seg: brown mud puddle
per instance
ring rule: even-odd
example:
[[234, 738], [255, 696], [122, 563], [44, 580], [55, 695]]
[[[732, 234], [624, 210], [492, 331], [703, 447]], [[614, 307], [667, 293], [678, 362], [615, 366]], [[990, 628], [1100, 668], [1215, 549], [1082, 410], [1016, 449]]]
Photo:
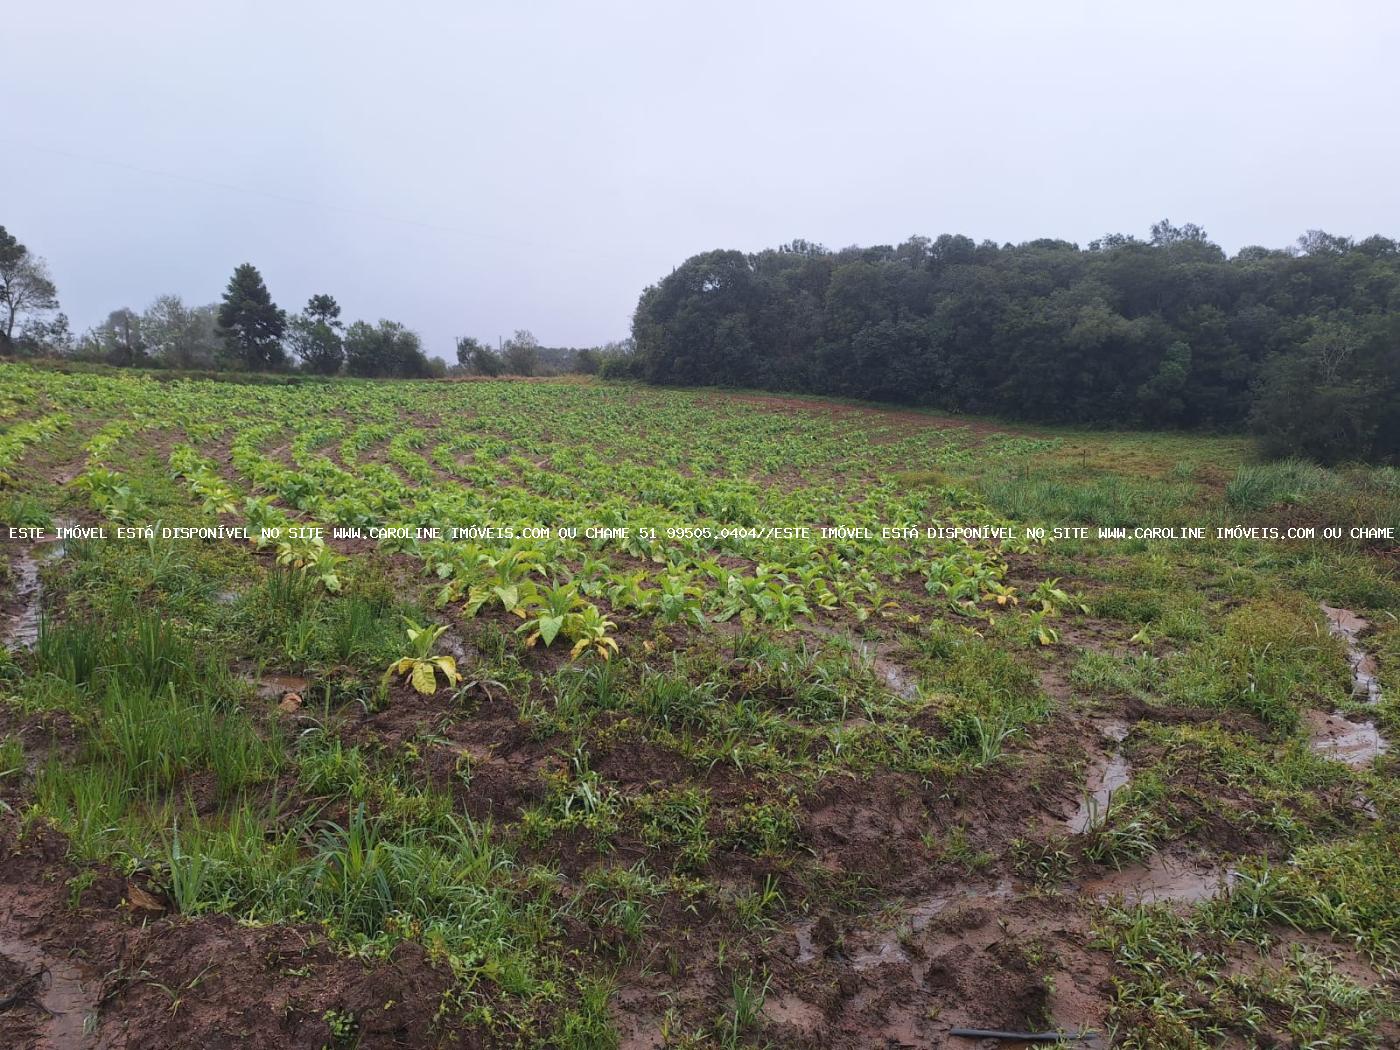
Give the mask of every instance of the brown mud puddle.
[[[843, 943], [840, 953], [855, 971], [869, 970], [893, 962], [908, 963], [912, 961], [904, 943], [912, 936], [922, 933], [941, 915], [953, 907], [970, 906], [979, 902], [1008, 901], [1015, 896], [1010, 879], [1003, 879], [991, 886], [958, 888], [903, 902], [899, 910], [897, 925], [889, 929], [855, 933]], [[796, 961], [800, 964], [814, 960], [819, 954], [815, 943], [813, 922], [805, 922], [794, 928], [798, 949]]]
[[[1389, 745], [1372, 720], [1352, 720], [1341, 715], [1309, 710], [1306, 714], [1311, 748], [1323, 756], [1354, 767], [1367, 766], [1377, 757], [1389, 750]], [[1352, 698], [1367, 703], [1377, 703], [1382, 699], [1376, 660], [1360, 643], [1360, 635], [1370, 628], [1369, 622], [1350, 610], [1321, 604], [1330, 632], [1345, 643], [1352, 676]]]
[[[87, 976], [77, 965], [49, 954], [25, 940], [0, 934], [0, 955], [25, 974], [38, 976], [33, 997], [29, 1002], [46, 1015], [38, 1026], [40, 1034], [35, 1050], [80, 1050], [95, 1045], [92, 1033], [96, 1025], [98, 1006], [97, 981]], [[26, 1004], [16, 1003], [16, 1009]]]
[[911, 672], [883, 656], [875, 653], [869, 653], [867, 657], [874, 673], [889, 691], [906, 700], [917, 700], [921, 694], [916, 676]]
[[1131, 764], [1119, 747], [1128, 734], [1130, 727], [1124, 722], [1113, 720], [1102, 724], [1100, 728], [1104, 739], [1114, 745], [1105, 754], [1096, 758], [1087, 775], [1084, 792], [1076, 812], [1064, 822], [1071, 834], [1084, 834], [1101, 825], [1106, 818], [1114, 793], [1129, 784], [1131, 777]]
[[1370, 623], [1350, 610], [1322, 604], [1321, 608], [1328, 621], [1329, 630], [1333, 635], [1342, 639], [1346, 645], [1353, 678], [1353, 695], [1356, 699], [1373, 703], [1381, 700], [1381, 689], [1378, 677], [1378, 668], [1374, 657], [1364, 649], [1360, 642], [1360, 635], [1370, 628]]
[[1310, 745], [1313, 751], [1327, 758], [1355, 767], [1368, 766], [1375, 758], [1389, 750], [1389, 745], [1372, 721], [1352, 721], [1340, 715], [1314, 711], [1306, 712], [1306, 721], [1309, 727]]
[[[1104, 1008], [1111, 991], [1107, 958], [1087, 949], [1090, 916], [1073, 901], [1056, 895], [1020, 894], [1009, 877], [997, 881], [971, 882], [899, 901], [896, 908], [860, 921], [841, 932], [829, 915], [792, 927], [791, 970], [779, 965], [779, 987], [773, 989], [761, 1012], [772, 1033], [786, 1037], [778, 1045], [939, 1047], [1020, 1046], [1021, 1042], [982, 1043], [950, 1036], [951, 1027], [1030, 1030], [1059, 1026], [1062, 1030], [1105, 1032]], [[1027, 962], [1029, 951], [1053, 960], [1046, 974]]]
[[1229, 871], [1194, 860], [1156, 853], [1143, 862], [1084, 881], [1078, 888], [1082, 896], [1104, 903], [1117, 899], [1133, 904], [1171, 903], [1176, 904], [1196, 904], [1228, 893], [1233, 878]]
[[[18, 607], [3, 621], [4, 626], [0, 633], [0, 644], [12, 649], [31, 648], [37, 643], [42, 615], [43, 588], [40, 576], [41, 567], [49, 561], [62, 557], [65, 551], [65, 542], [52, 536], [24, 548], [10, 565], [15, 587], [14, 601]], [[55, 527], [68, 527], [71, 522], [55, 522]]]

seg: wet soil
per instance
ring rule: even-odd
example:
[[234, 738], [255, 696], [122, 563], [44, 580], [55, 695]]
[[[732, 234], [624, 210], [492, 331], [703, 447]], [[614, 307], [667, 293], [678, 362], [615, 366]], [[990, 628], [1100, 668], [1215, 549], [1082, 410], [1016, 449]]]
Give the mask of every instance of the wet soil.
[[[1318, 711], [1307, 711], [1305, 717], [1312, 749], [1330, 759], [1357, 767], [1368, 766], [1375, 758], [1389, 751], [1389, 745], [1373, 721]], [[1322, 604], [1321, 608], [1327, 620], [1330, 632], [1345, 643], [1352, 676], [1352, 698], [1370, 704], [1380, 702], [1382, 695], [1376, 660], [1362, 645], [1361, 637], [1370, 627], [1369, 622], [1350, 610]]]
[[[47, 1050], [81, 1050], [95, 1044], [89, 1033], [96, 1027], [98, 1010], [98, 977], [71, 961], [48, 953], [32, 942], [16, 937], [0, 935], [0, 957], [5, 961], [7, 971], [17, 977], [13, 985], [21, 998], [15, 1004], [20, 1014], [33, 1013], [39, 1016], [28, 1019], [30, 1045]], [[0, 1035], [6, 1028], [0, 1024]]]
[[791, 930], [787, 956], [772, 959], [783, 986], [763, 1011], [771, 1033], [782, 1037], [783, 1045], [810, 1047], [888, 1046], [920, 1047], [975, 1046], [950, 1037], [948, 1029], [959, 1026], [1040, 1030], [1045, 1027], [1104, 1031], [1111, 973], [1105, 956], [1089, 949], [1091, 916], [1072, 899], [1025, 892], [1006, 880], [970, 880], [909, 901], [870, 920], [833, 923], [830, 917], [800, 924]]
[[324, 1015], [329, 1010], [354, 1017], [359, 1046], [369, 1048], [490, 1045], [473, 1031], [439, 1027], [434, 1021], [442, 994], [453, 985], [452, 975], [430, 962], [421, 947], [401, 944], [383, 961], [363, 962], [336, 953], [315, 926], [246, 927], [225, 916], [191, 918], [156, 914], [132, 905], [143, 898], [135, 886], [106, 868], [78, 868], [66, 860], [63, 839], [41, 828], [29, 831], [21, 843], [14, 816], [0, 817], [0, 977], [11, 983], [0, 989], [0, 1000], [19, 991], [20, 999], [0, 1013], [0, 1046], [70, 1050], [156, 1050], [188, 1044], [220, 1050], [294, 1048], [317, 1050], [335, 1044]]
[[1378, 702], [1381, 698], [1381, 690], [1375, 658], [1362, 645], [1359, 637], [1370, 628], [1370, 623], [1350, 610], [1322, 604], [1321, 608], [1327, 619], [1330, 632], [1345, 642], [1352, 671], [1354, 697], [1365, 702]]
[[[1030, 727], [997, 767], [933, 785], [903, 774], [832, 778], [802, 796], [802, 846], [815, 870], [835, 880], [856, 877], [865, 895], [857, 904], [804, 898], [810, 912], [766, 940], [760, 961], [775, 977], [764, 1011], [763, 1034], [782, 1047], [976, 1045], [949, 1038], [950, 1026], [1103, 1029], [1114, 976], [1108, 956], [1088, 947], [1098, 904], [1115, 900], [1188, 906], [1229, 891], [1230, 873], [1218, 863], [1182, 852], [1161, 853], [1119, 871], [1094, 872], [1062, 893], [1039, 891], [993, 866], [975, 875], [953, 869], [922, 841], [925, 833], [967, 828], [971, 847], [1004, 858], [1010, 838], [1037, 824], [1078, 835], [1093, 830], [1133, 771], [1120, 746], [1136, 720], [1227, 722], [1234, 714], [1151, 706], [1119, 697], [1088, 714], [1065, 674], [1068, 661], [1048, 657], [1043, 682], [1057, 706], [1046, 723]], [[193, 919], [133, 912], [129, 884], [103, 871], [75, 910], [68, 905], [66, 882], [76, 871], [53, 847], [39, 865], [0, 873], [0, 977], [18, 984], [37, 974], [31, 1002], [0, 1013], [0, 1045], [69, 1046], [164, 1046], [192, 1040], [215, 1046], [319, 1046], [330, 1042], [325, 1010], [351, 1012], [361, 1023], [361, 1046], [489, 1045], [472, 1032], [440, 1032], [432, 1026], [439, 997], [452, 981], [411, 944], [369, 966], [337, 955], [312, 927], [252, 929], [215, 917]], [[429, 777], [475, 817], [509, 820], [542, 797], [545, 774], [558, 769], [561, 739], [535, 739], [519, 719], [519, 699], [488, 687], [464, 701], [419, 696], [399, 682], [382, 711], [355, 710], [344, 731], [347, 741], [388, 747], [433, 736], [422, 750]], [[660, 1046], [660, 1020], [672, 1002], [713, 1017], [730, 997], [713, 952], [732, 930], [696, 931], [705, 917], [671, 915], [668, 903], [654, 917], [667, 949], [694, 954], [690, 971], [675, 979], [651, 958], [625, 967], [614, 1002], [626, 1047]], [[700, 782], [721, 802], [772, 792], [724, 766], [702, 771], [662, 746], [629, 736], [623, 720], [602, 716], [593, 769], [622, 792]], [[752, 857], [725, 854], [714, 860], [705, 877], [742, 889], [773, 873], [795, 903], [811, 881]], [[896, 661], [893, 647], [865, 642], [863, 654], [890, 691], [917, 698], [917, 677]], [[571, 876], [598, 862], [586, 843], [553, 841], [538, 855]], [[254, 682], [261, 697], [274, 702], [307, 693], [307, 678], [265, 674]], [[670, 859], [623, 836], [609, 862], [666, 867]], [[1356, 723], [1327, 715], [1338, 754], [1350, 753]], [[1090, 757], [1080, 785], [1063, 775], [1087, 753]], [[453, 633], [449, 649], [466, 664], [473, 654]], [[1083, 647], [1113, 642], [1085, 629]], [[68, 1043], [76, 1018], [86, 1043]]]
[[1195, 904], [1228, 893], [1232, 877], [1228, 870], [1194, 857], [1159, 852], [1152, 855], [1143, 863], [1131, 865], [1088, 879], [1078, 886], [1081, 895], [1097, 902], [1106, 903], [1120, 899], [1128, 904], [1143, 903]]
[[1107, 816], [1114, 793], [1130, 782], [1132, 768], [1130, 762], [1118, 746], [1127, 737], [1130, 727], [1123, 721], [1111, 720], [1102, 724], [1101, 729], [1105, 740], [1111, 747], [1106, 753], [1096, 756], [1088, 772], [1082, 797], [1078, 809], [1065, 823], [1070, 833], [1076, 835], [1084, 834], [1101, 825]]
[[1356, 767], [1368, 766], [1375, 758], [1389, 751], [1389, 744], [1372, 721], [1354, 721], [1337, 714], [1309, 711], [1305, 715], [1312, 749], [1325, 757]]
[[8, 648], [30, 648], [37, 642], [42, 616], [43, 592], [40, 569], [50, 561], [63, 556], [65, 544], [50, 533], [50, 538], [35, 543], [20, 545], [10, 563], [9, 573], [12, 583], [12, 592], [4, 614], [0, 619], [0, 644]]

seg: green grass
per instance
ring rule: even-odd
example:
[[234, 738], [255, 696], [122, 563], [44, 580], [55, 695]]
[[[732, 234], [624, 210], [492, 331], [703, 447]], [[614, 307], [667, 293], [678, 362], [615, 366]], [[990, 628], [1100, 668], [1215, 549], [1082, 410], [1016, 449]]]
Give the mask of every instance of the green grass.
[[[1109, 1020], [1118, 1032], [1116, 1044], [1140, 1050], [1211, 1047], [1232, 1040], [1248, 1045], [1266, 1045], [1281, 1036], [1310, 1047], [1381, 1047], [1381, 1022], [1396, 1017], [1395, 1004], [1381, 992], [1362, 989], [1316, 953], [1299, 947], [1288, 953], [1282, 966], [1246, 948], [1232, 953], [1217, 940], [1203, 951], [1200, 947], [1210, 917], [1180, 916], [1164, 906], [1133, 908], [1111, 912], [1098, 944], [1111, 951], [1122, 974]], [[1244, 957], [1245, 967], [1232, 965], [1235, 953]]]
[[1241, 466], [1225, 489], [1226, 502], [1231, 509], [1247, 511], [1262, 510], [1282, 504], [1293, 504], [1312, 500], [1322, 494], [1338, 492], [1341, 487], [1338, 479], [1330, 470], [1302, 460], [1287, 459], [1267, 464]]
[[1012, 518], [1032, 523], [1110, 526], [1133, 526], [1175, 523], [1196, 497], [1196, 485], [1177, 481], [1167, 482], [1118, 476], [1048, 478], [1037, 475], [1020, 475], [1001, 478], [993, 477], [982, 480], [981, 489], [990, 503]]
[[1179, 703], [1238, 710], [1258, 718], [1269, 729], [1282, 735], [1296, 730], [1304, 707], [1327, 708], [1350, 695], [1350, 676], [1343, 645], [1328, 633], [1316, 608], [1294, 600], [1269, 599], [1249, 602], [1227, 615], [1220, 631], [1192, 647], [1173, 662], [1162, 692]]
[[[129, 376], [43, 373], [3, 365], [5, 409], [56, 427], [57, 413], [73, 418], [49, 442], [25, 445], [0, 511], [17, 521], [148, 517], [172, 527], [277, 520], [285, 524], [554, 522], [655, 528], [624, 541], [405, 539], [325, 557], [289, 543], [76, 541], [43, 571], [47, 612], [35, 649], [0, 661], [0, 794], [24, 830], [58, 828], [79, 866], [74, 899], [104, 866], [165, 890], [182, 918], [315, 925], [339, 951], [381, 961], [411, 941], [453, 977], [439, 1009], [445, 1037], [535, 1047], [616, 1048], [620, 1017], [638, 1002], [637, 987], [671, 991], [661, 1018], [625, 1017], [667, 1031], [670, 1047], [786, 1045], [762, 1007], [767, 997], [840, 987], [841, 953], [821, 954], [811, 975], [771, 963], [792, 957], [795, 924], [822, 918], [852, 943], [882, 918], [952, 884], [972, 892], [1014, 877], [1013, 897], [995, 907], [1007, 975], [1064, 979], [1019, 924], [1047, 900], [1085, 943], [1093, 926], [1115, 982], [1101, 999], [1125, 1046], [1374, 1045], [1394, 999], [1365, 992], [1289, 930], [1359, 951], [1376, 968], [1395, 965], [1399, 912], [1394, 757], [1352, 770], [1309, 749], [1304, 715], [1345, 704], [1351, 692], [1342, 645], [1327, 632], [1316, 602], [1342, 604], [1366, 614], [1386, 700], [1371, 713], [1389, 734], [1400, 732], [1400, 587], [1391, 561], [1363, 542], [866, 541], [668, 536], [669, 527], [817, 523], [999, 525], [1386, 522], [1395, 518], [1396, 471], [1246, 464], [1237, 438], [921, 427], [857, 407], [772, 412], [714, 393], [591, 384], [153, 384]], [[1227, 901], [1182, 910], [1098, 908], [1075, 887], [1107, 867], [1128, 871], [1157, 854], [1199, 853], [1242, 874]], [[1045, 828], [1076, 788], [1104, 720], [1130, 721], [1131, 782], [1115, 793], [1102, 824], [1082, 836]], [[384, 667], [405, 653], [403, 622], [446, 624], [466, 680], [423, 697], [382, 681]], [[597, 650], [572, 658], [564, 641], [525, 643], [553, 609], [612, 620], [608, 660]], [[300, 705], [280, 707], [255, 687], [272, 673], [308, 679]], [[321, 1017], [338, 1045], [354, 1045], [366, 1019], [336, 1007]], [[947, 1004], [935, 988], [897, 989], [869, 979], [935, 1013]], [[83, 484], [54, 485], [56, 464]]]

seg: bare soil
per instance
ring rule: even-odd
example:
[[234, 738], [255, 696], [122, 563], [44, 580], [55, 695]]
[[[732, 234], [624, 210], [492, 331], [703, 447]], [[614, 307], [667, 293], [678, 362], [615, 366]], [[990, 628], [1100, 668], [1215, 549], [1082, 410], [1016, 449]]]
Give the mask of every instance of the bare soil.
[[363, 1047], [486, 1046], [472, 1031], [436, 1030], [433, 1022], [441, 996], [453, 983], [451, 975], [433, 965], [419, 946], [402, 943], [387, 960], [365, 963], [335, 952], [315, 927], [288, 925], [254, 928], [224, 916], [185, 918], [137, 906], [147, 892], [107, 868], [77, 868], [66, 860], [62, 838], [41, 829], [20, 837], [16, 819], [6, 815], [0, 825], [0, 999], [19, 997], [0, 1013], [0, 1045], [65, 1050], [159, 1050], [180, 1044], [215, 1048], [320, 1048], [333, 1042], [325, 1014], [332, 1010], [356, 1017]]

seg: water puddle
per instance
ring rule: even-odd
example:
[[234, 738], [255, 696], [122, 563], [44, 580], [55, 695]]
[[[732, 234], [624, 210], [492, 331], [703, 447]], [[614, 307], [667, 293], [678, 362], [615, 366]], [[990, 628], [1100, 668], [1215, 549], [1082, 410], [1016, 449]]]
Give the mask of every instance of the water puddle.
[[984, 901], [1007, 901], [1015, 895], [1010, 879], [1003, 879], [989, 887], [968, 887], [958, 888], [909, 901], [899, 914], [903, 920], [893, 929], [862, 934], [851, 939], [855, 942], [847, 945], [846, 954], [853, 969], [858, 971], [871, 969], [892, 962], [910, 962], [910, 956], [902, 943], [905, 939], [923, 932], [939, 916], [953, 907], [974, 904]]
[[889, 654], [897, 649], [897, 645], [887, 642], [878, 645], [851, 635], [841, 630], [814, 623], [809, 629], [821, 639], [831, 639], [854, 649], [872, 673], [889, 691], [906, 700], [917, 700], [921, 696], [917, 675], [889, 658]]
[[1106, 818], [1113, 794], [1128, 784], [1131, 778], [1131, 764], [1119, 747], [1129, 732], [1129, 725], [1111, 720], [1100, 727], [1105, 739], [1113, 745], [1106, 755], [1099, 757], [1089, 769], [1085, 785], [1085, 791], [1077, 810], [1065, 823], [1071, 833], [1077, 835], [1086, 833], [1101, 825]]
[[68, 961], [49, 955], [34, 945], [22, 940], [0, 936], [0, 953], [29, 973], [42, 972], [35, 1001], [48, 1015], [43, 1025], [44, 1034], [38, 1046], [39, 1050], [82, 1050], [92, 1044], [91, 1033], [96, 1028], [98, 996], [95, 983], [85, 978], [79, 967]]
[[[1309, 711], [1306, 716], [1310, 732], [1310, 746], [1316, 752], [1328, 758], [1356, 767], [1369, 765], [1373, 759], [1387, 751], [1390, 747], [1372, 720], [1353, 721], [1338, 714]], [[1370, 623], [1350, 610], [1322, 604], [1321, 608], [1327, 619], [1330, 633], [1344, 641], [1352, 674], [1352, 697], [1369, 704], [1379, 702], [1382, 697], [1375, 658], [1360, 644], [1360, 635], [1370, 627]]]
[[[14, 582], [15, 595], [19, 608], [8, 617], [0, 642], [10, 649], [31, 648], [37, 643], [41, 619], [43, 590], [40, 575], [43, 564], [64, 556], [66, 544], [52, 535], [24, 549], [11, 565], [11, 578]], [[66, 527], [68, 522], [55, 522], [57, 526]]]
[[1306, 716], [1310, 731], [1310, 746], [1318, 754], [1354, 767], [1368, 766], [1373, 759], [1389, 750], [1389, 745], [1372, 721], [1352, 721], [1337, 714], [1309, 711]]
[[9, 617], [5, 635], [5, 643], [8, 648], [30, 648], [37, 642], [42, 594], [42, 588], [39, 578], [39, 562], [26, 550], [11, 564], [11, 577], [14, 582], [16, 600], [19, 604], [18, 610]]
[[1229, 892], [1231, 873], [1219, 868], [1170, 857], [1157, 852], [1144, 863], [1132, 865], [1082, 883], [1079, 888], [1081, 894], [1103, 903], [1119, 897], [1128, 903], [1199, 903]]
[[915, 700], [919, 698], [919, 686], [915, 676], [910, 671], [886, 659], [875, 657], [872, 663], [874, 672], [891, 692], [906, 700]]
[[817, 957], [818, 951], [813, 936], [814, 921], [804, 921], [793, 927], [798, 950], [794, 960], [800, 965], [809, 963]]
[[1375, 658], [1360, 645], [1360, 635], [1370, 627], [1370, 623], [1349, 610], [1322, 604], [1321, 608], [1327, 619], [1330, 632], [1345, 642], [1352, 671], [1353, 697], [1366, 702], [1378, 702], [1381, 698], [1381, 690]]

